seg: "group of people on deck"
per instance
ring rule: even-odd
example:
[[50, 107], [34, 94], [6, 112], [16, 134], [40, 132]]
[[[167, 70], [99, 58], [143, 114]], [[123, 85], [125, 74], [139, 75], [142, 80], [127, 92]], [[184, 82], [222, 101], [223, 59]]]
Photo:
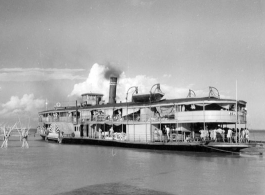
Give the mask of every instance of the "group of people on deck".
[[124, 132], [114, 132], [114, 130], [112, 126], [108, 131], [102, 131], [102, 129], [101, 128], [97, 129], [99, 130], [94, 132], [94, 137], [98, 137], [96, 138], [101, 139], [118, 140], [125, 140], [126, 138], [126, 133]]
[[165, 125], [162, 129], [156, 128], [155, 127], [154, 134], [155, 135], [156, 135], [159, 141], [162, 142], [168, 142], [170, 140], [170, 136], [172, 132], [173, 131], [169, 128], [170, 127], [166, 125], [166, 127]]
[[[245, 129], [241, 128], [241, 130], [237, 129], [237, 136], [236, 134], [236, 130], [234, 129], [228, 128], [227, 131], [220, 127], [217, 128], [212, 130], [203, 130], [203, 129], [199, 131], [201, 140], [205, 141], [208, 140], [212, 140], [216, 142], [221, 139], [221, 141], [225, 142], [225, 140], [230, 143], [235, 142], [248, 143], [249, 141], [249, 131], [246, 127]], [[226, 138], [228, 139], [225, 139]]]
[[193, 132], [191, 131], [184, 133], [180, 134], [175, 130], [170, 128], [170, 126], [166, 125], [161, 128], [162, 129], [156, 128], [155, 128], [153, 133], [154, 135], [154, 140], [162, 142], [177, 141], [182, 141], [186, 142], [197, 141], [201, 140], [204, 141], [225, 142], [234, 143], [249, 143], [250, 133], [248, 129], [246, 128], [241, 128], [241, 130], [233, 128], [223, 128], [219, 126], [215, 128], [208, 130], [201, 129], [199, 132], [201, 134], [197, 134], [198, 131]]
[[[155, 128], [153, 133], [154, 137], [153, 139], [162, 142], [166, 142], [179, 141], [183, 141], [190, 142], [191, 140], [191, 136], [189, 131], [185, 136], [182, 134], [178, 134], [176, 129], [170, 127], [169, 125], [166, 125], [161, 128]], [[181, 135], [181, 137], [176, 136], [178, 135]], [[177, 131], [180, 132], [182, 131]]]

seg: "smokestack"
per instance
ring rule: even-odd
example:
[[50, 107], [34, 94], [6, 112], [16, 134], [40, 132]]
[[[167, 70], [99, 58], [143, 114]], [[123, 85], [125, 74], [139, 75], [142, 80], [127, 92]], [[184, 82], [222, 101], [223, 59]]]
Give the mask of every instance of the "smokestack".
[[117, 81], [117, 77], [110, 77], [110, 82], [109, 97], [109, 103], [116, 103], [116, 91]]

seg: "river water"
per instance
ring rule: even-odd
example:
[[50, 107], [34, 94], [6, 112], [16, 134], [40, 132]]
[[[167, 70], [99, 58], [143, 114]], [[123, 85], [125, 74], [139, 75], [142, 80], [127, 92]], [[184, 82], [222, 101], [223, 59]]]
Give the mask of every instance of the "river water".
[[40, 195], [55, 194], [69, 195], [90, 194], [148, 194], [152, 195], [183, 194], [191, 194], [202, 195], [209, 194], [213, 195], [224, 194], [254, 194], [265, 195], [265, 157], [261, 156], [242, 156], [212, 153], [173, 152], [118, 148], [98, 146], [62, 145], [52, 142], [47, 143], [38, 137], [30, 136], [29, 141], [30, 149], [25, 149], [21, 148], [21, 142], [15, 137], [12, 138], [7, 149], [0, 149], [1, 158], [0, 163], [0, 194], [6, 195], [23, 195], [36, 194]]

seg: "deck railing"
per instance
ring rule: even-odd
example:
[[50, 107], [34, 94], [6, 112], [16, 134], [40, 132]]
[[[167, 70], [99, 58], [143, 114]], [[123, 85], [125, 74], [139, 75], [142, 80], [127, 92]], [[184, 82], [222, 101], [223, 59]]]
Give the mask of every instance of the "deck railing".
[[[41, 117], [39, 118], [39, 122], [65, 122], [72, 123], [76, 123], [77, 121], [75, 117], [74, 118], [72, 117], [54, 117], [48, 116], [50, 117]], [[81, 123], [81, 119], [79, 117], [78, 122], [79, 123]]]
[[[234, 123], [236, 120], [236, 112], [234, 111], [226, 111], [222, 110], [218, 111], [210, 111], [206, 110], [208, 111], [195, 111], [177, 112], [173, 115], [163, 116], [155, 115], [141, 114], [143, 115], [126, 116], [120, 117], [122, 116], [115, 115], [111, 117], [106, 115], [102, 115], [90, 117], [82, 117], [78, 119], [78, 123], [87, 121], [100, 122], [117, 122], [132, 121], [136, 123], [139, 122], [161, 122], [166, 121], [171, 122], [169, 121], [188, 122], [221, 122]], [[42, 122], [67, 122], [76, 123], [76, 118], [74, 117], [54, 117], [50, 116], [48, 117], [40, 117], [39, 121]], [[238, 122], [241, 123], [246, 123], [246, 117], [245, 113], [241, 112], [238, 112]]]

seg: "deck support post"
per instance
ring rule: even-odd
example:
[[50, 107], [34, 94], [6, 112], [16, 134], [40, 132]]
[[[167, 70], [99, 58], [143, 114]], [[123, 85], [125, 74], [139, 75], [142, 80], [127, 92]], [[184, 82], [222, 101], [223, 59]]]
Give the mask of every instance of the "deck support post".
[[133, 126], [134, 130], [133, 128], [134, 134], [134, 143], [135, 141], [135, 129], [134, 116], [134, 107], [133, 109]]
[[204, 121], [204, 130], [206, 130], [205, 127], [205, 104], [203, 100], [203, 109]]

